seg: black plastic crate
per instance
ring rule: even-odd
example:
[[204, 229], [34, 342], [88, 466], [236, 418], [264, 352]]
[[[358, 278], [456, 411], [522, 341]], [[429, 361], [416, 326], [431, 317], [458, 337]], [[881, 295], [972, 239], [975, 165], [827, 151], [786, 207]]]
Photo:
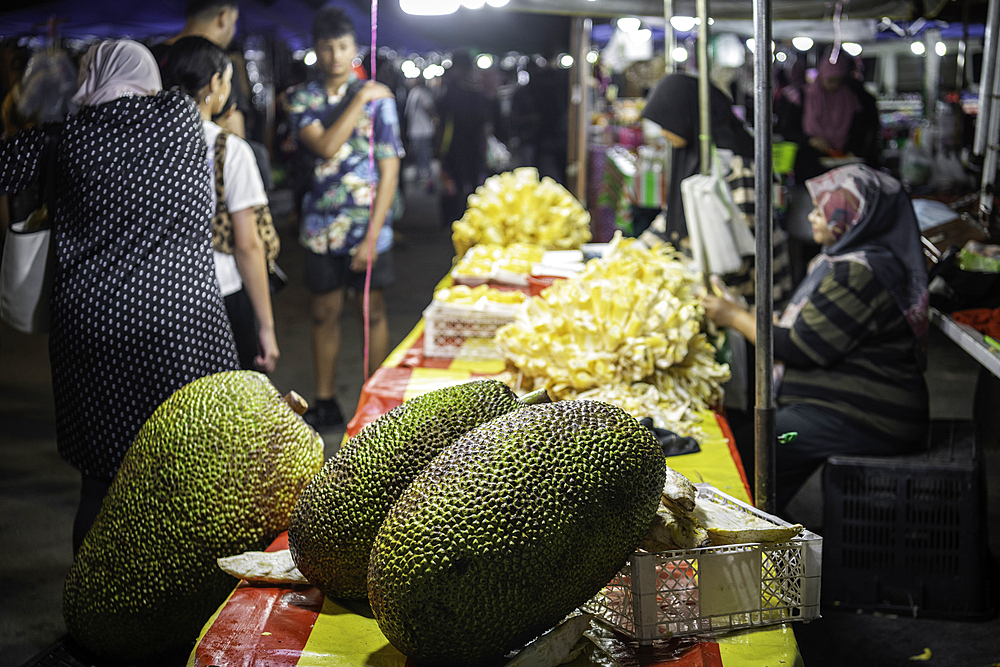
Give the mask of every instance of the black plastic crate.
[[824, 513], [823, 604], [904, 614], [970, 619], [991, 616], [990, 578], [985, 489], [975, 426], [971, 421], [932, 422], [927, 452], [907, 457], [830, 457], [823, 473]]

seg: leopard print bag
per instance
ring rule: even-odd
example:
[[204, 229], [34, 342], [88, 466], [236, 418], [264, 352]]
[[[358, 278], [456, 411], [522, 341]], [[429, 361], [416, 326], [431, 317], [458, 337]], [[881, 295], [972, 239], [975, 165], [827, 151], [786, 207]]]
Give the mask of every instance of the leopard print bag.
[[[216, 213], [212, 220], [212, 240], [213, 250], [230, 255], [235, 244], [231, 217], [225, 201], [224, 167], [226, 152], [226, 141], [230, 132], [223, 130], [218, 136], [215, 145], [214, 168], [214, 182], [216, 198]], [[280, 240], [276, 232], [269, 206], [265, 204], [253, 207], [258, 233], [262, 241], [268, 266], [270, 283], [274, 292], [275, 278], [281, 279], [282, 274], [274, 262], [280, 250]]]

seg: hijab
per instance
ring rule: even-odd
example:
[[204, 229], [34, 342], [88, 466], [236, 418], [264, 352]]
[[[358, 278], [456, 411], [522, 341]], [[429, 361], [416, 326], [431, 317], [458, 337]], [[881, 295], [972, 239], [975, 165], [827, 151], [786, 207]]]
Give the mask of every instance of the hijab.
[[162, 88], [159, 70], [156, 62], [149, 50], [144, 46], [132, 40], [123, 39], [105, 41], [91, 47], [85, 55], [81, 64], [81, 71], [84, 75], [83, 82], [72, 100], [82, 106], [94, 106], [109, 102], [126, 95], [146, 96], [159, 92]]
[[820, 61], [816, 80], [805, 88], [802, 127], [808, 137], [822, 137], [837, 151], [844, 151], [854, 115], [861, 110], [861, 105], [857, 97], [845, 81], [836, 90], [828, 91], [822, 85], [822, 81], [836, 77], [847, 77], [850, 67], [850, 60], [842, 55], [835, 63], [830, 61], [826, 54]]
[[928, 332], [928, 280], [918, 225], [909, 199], [896, 179], [863, 165], [849, 165], [828, 172], [805, 183], [815, 205], [823, 212], [835, 241], [822, 249], [821, 253], [810, 263], [807, 275], [793, 296], [780, 321], [781, 326], [791, 326], [808, 299], [837, 262], [848, 261], [859, 262], [868, 268], [897, 305], [921, 344], [926, 344]]
[[[642, 116], [686, 141], [686, 146], [673, 150], [666, 215], [667, 240], [675, 244], [688, 235], [681, 194], [681, 181], [700, 172], [700, 128], [698, 79], [677, 72], [661, 79], [648, 96]], [[753, 163], [754, 145], [752, 138], [732, 111], [732, 101], [718, 87], [710, 86], [710, 126], [711, 140], [718, 148], [728, 150], [742, 157], [747, 164]]]

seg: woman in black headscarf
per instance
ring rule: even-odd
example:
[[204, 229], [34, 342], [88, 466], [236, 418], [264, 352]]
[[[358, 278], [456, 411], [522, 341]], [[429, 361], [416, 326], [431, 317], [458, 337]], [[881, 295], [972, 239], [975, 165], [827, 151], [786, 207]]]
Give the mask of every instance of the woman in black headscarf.
[[[674, 148], [664, 229], [654, 229], [664, 240], [682, 248], [688, 232], [681, 194], [682, 180], [701, 172], [698, 79], [684, 74], [670, 74], [662, 79], [651, 92], [642, 113], [643, 117], [659, 125]], [[731, 109], [732, 100], [714, 85], [710, 87], [710, 139], [720, 151], [725, 178], [733, 193], [735, 202], [743, 214], [751, 230], [755, 228], [754, 179], [753, 167], [754, 141]], [[774, 235], [774, 282], [773, 295], [776, 309], [782, 308], [792, 289], [786, 235], [777, 229]], [[754, 299], [754, 262], [751, 256], [738, 271], [723, 277], [724, 282], [735, 292], [752, 303]]]

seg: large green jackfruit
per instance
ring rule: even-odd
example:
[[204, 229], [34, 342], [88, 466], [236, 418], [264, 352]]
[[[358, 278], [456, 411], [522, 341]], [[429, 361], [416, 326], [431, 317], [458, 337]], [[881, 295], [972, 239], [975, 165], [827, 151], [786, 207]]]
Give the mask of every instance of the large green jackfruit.
[[239, 581], [219, 569], [215, 559], [262, 548], [287, 527], [292, 506], [304, 486], [322, 466], [323, 442], [277, 392], [266, 376], [246, 370], [215, 374], [193, 381], [170, 396], [145, 423], [125, 457], [99, 513], [71, 567], [64, 589], [63, 609], [68, 631], [78, 642], [101, 657], [115, 662], [145, 664], [176, 650], [189, 650], [202, 627]]
[[595, 401], [568, 401], [530, 407], [506, 415], [470, 432], [438, 456], [401, 496], [381, 526], [371, 554], [369, 576], [369, 603], [382, 632], [396, 648], [420, 665], [489, 665], [551, 627], [598, 592], [618, 572], [647, 531], [657, 508], [665, 477], [665, 460], [652, 433], [619, 408]]
[[494, 418], [524, 406], [507, 386], [497, 380], [480, 380], [439, 389], [414, 398], [395, 408], [367, 426], [325, 463], [322, 470], [304, 490], [292, 514], [289, 532], [290, 549], [296, 564], [304, 576], [328, 597], [362, 600], [367, 594], [368, 559], [376, 533], [391, 506], [410, 483], [440, 452], [470, 430]]

